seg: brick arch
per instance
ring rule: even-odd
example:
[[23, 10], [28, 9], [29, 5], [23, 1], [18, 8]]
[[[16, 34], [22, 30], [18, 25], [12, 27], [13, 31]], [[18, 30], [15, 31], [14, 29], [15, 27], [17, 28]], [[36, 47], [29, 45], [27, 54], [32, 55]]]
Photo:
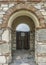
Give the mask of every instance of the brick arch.
[[36, 11], [38, 10], [34, 7], [28, 4], [23, 4], [21, 3], [15, 6], [10, 8], [3, 17], [3, 25], [1, 26], [6, 27], [7, 27], [8, 21], [13, 14], [18, 11], [23, 10], [29, 11], [33, 13], [37, 18], [38, 20], [39, 18], [35, 12]]

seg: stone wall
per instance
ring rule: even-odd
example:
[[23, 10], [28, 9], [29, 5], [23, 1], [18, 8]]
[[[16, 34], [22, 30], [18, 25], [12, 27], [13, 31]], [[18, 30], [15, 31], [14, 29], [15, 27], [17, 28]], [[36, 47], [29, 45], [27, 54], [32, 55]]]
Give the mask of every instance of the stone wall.
[[[11, 51], [9, 47], [10, 47], [10, 44], [8, 43], [8, 39], [5, 38], [4, 40], [4, 37], [5, 35], [7, 35], [7, 33], [4, 35], [4, 29], [2, 28], [7, 25], [4, 25], [6, 23], [6, 21], [9, 16], [8, 15], [11, 13], [11, 11], [13, 11], [14, 10], [14, 5], [16, 7], [16, 9], [18, 8], [19, 9], [20, 5], [22, 9], [24, 5], [26, 9], [26, 7], [32, 10], [31, 11], [33, 11], [34, 13], [37, 17], [39, 21], [40, 26], [39, 29], [36, 29], [35, 37], [36, 37], [36, 41], [35, 41], [35, 59], [36, 59], [36, 62], [38, 65], [46, 65], [46, 1], [45, 0], [43, 0], [42, 2], [20, 2], [18, 3], [18, 2], [13, 2], [13, 3], [8, 2], [8, 3], [6, 2], [4, 3], [4, 2], [2, 2], [0, 3], [0, 57], [1, 59], [0, 59], [0, 65], [4, 64], [3, 65], [8, 65], [9, 61], [12, 57], [11, 57]], [[4, 15], [7, 14], [7, 16]], [[3, 41], [6, 41], [6, 42], [3, 42]], [[44, 3], [43, 1], [45, 1]], [[13, 9], [11, 9], [13, 7]], [[9, 13], [9, 14], [6, 13]], [[9, 11], [9, 10], [11, 10]], [[42, 28], [40, 29], [40, 28]], [[17, 6], [17, 7], [16, 7]], [[7, 11], [8, 11], [8, 12]], [[11, 16], [11, 15], [10, 15]], [[43, 29], [42, 29], [43, 28]], [[10, 33], [9, 33], [10, 34]], [[4, 35], [4, 36], [3, 36]], [[9, 36], [8, 36], [9, 37]], [[5, 39], [6, 39], [6, 40]], [[6, 49], [7, 48], [7, 49]]]
[[[28, 7], [33, 6], [31, 9], [33, 9], [33, 7], [37, 9], [35, 12], [36, 16], [37, 15], [40, 22], [40, 26], [44, 27], [46, 24], [46, 2], [44, 3], [45, 2], [36, 3], [32, 2], [34, 3], [29, 2], [25, 2], [26, 5], [28, 5]], [[6, 4], [2, 3], [0, 5], [0, 38], [1, 40], [1, 35], [3, 31], [1, 27], [4, 27], [4, 25], [1, 25], [4, 23], [2, 22], [7, 23], [3, 20], [5, 19], [6, 21], [6, 17], [3, 16], [8, 13], [6, 12], [11, 9], [10, 8], [15, 6], [20, 7], [18, 6], [17, 5], [18, 3], [16, 2], [14, 3], [4, 3]], [[22, 5], [24, 4], [20, 3], [18, 4], [21, 6]], [[10, 12], [9, 11], [9, 13], [10, 13]], [[7, 14], [7, 16], [8, 16], [8, 15]], [[42, 21], [42, 22], [41, 23], [41, 21]]]
[[10, 63], [12, 59], [11, 52], [11, 46], [10, 37], [9, 33], [10, 35], [10, 30], [8, 28], [6, 29], [3, 28], [4, 32], [3, 30], [4, 33], [2, 33], [2, 39], [0, 41], [0, 65], [8, 65], [8, 63]]
[[35, 49], [36, 53], [36, 58], [38, 65], [46, 65], [46, 29], [40, 29], [37, 31], [36, 38], [37, 36], [36, 43]]
[[[46, 26], [44, 24], [46, 24], [46, 2], [45, 3], [44, 2], [36, 3], [33, 2], [32, 4], [31, 2], [25, 2], [24, 4], [23, 3], [20, 3], [18, 4], [16, 1], [15, 3], [5, 3], [6, 4], [2, 3], [2, 4], [0, 4], [0, 28], [3, 23], [6, 23], [6, 21], [5, 20], [7, 20], [6, 17], [8, 18], [8, 13], [10, 14], [12, 10], [13, 11], [14, 6], [17, 6], [18, 10], [20, 7], [21, 6], [21, 8], [25, 6], [26, 7], [27, 6], [27, 8], [30, 8], [32, 12], [33, 11], [37, 15], [38, 19], [39, 19], [40, 23], [41, 26], [43, 26], [43, 27]], [[7, 14], [7, 16], [4, 15]], [[21, 5], [22, 5], [22, 6]], [[13, 8], [12, 7], [13, 7]], [[12, 9], [11, 9], [12, 8]], [[10, 10], [10, 11], [9, 11]], [[8, 12], [7, 11], [8, 11]], [[42, 22], [41, 21], [42, 21]], [[4, 25], [3, 26], [4, 26]]]

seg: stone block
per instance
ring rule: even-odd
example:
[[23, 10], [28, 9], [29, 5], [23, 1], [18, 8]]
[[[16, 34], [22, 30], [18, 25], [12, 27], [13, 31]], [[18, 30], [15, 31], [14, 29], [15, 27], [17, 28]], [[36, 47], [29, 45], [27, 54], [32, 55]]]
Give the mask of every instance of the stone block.
[[46, 29], [41, 29], [37, 31], [36, 34], [36, 40], [39, 41], [45, 41], [46, 39]]
[[44, 16], [45, 24], [46, 22], [46, 16]]
[[4, 15], [0, 14], [0, 18], [4, 17], [2, 16]]
[[44, 7], [46, 7], [46, 1], [44, 4]]
[[6, 13], [4, 11], [0, 11], [0, 15], [1, 15]]
[[7, 63], [11, 63], [12, 59], [12, 57], [10, 53], [9, 56], [6, 57], [7, 61]]
[[2, 21], [0, 21], [0, 24], [2, 24]]
[[1, 7], [8, 7], [8, 4], [1, 4]]
[[41, 12], [46, 11], [44, 9], [40, 9]]
[[9, 44], [7, 43], [3, 43], [5, 44], [1, 44], [0, 47], [0, 52], [3, 54], [9, 53], [10, 51]]
[[39, 10], [35, 12], [37, 14], [38, 18], [43, 18], [43, 16]]
[[8, 64], [2, 64], [5, 65], [10, 65]]
[[46, 11], [40, 12], [42, 13], [42, 15], [46, 15]]
[[34, 7], [38, 9], [42, 9], [41, 8], [43, 4], [44, 3], [39, 3], [34, 6]]
[[0, 7], [0, 11], [4, 8]]
[[2, 11], [7, 11], [8, 9], [8, 7], [6, 7], [2, 9], [4, 10]]
[[13, 4], [9, 4], [9, 8], [15, 5]]
[[42, 45], [40, 44], [36, 46], [36, 51], [39, 53], [46, 53], [46, 45]]
[[[2, 35], [2, 40], [9, 42], [9, 30], [5, 30]], [[6, 34], [7, 34], [7, 35], [6, 36]]]
[[16, 48], [16, 44], [13, 44], [13, 47]]
[[0, 22], [4, 21], [2, 20], [4, 19], [0, 18]]
[[0, 24], [2, 24], [2, 21], [0, 21]]
[[31, 65], [27, 63], [26, 63], [22, 63], [19, 65]]
[[1, 64], [6, 63], [6, 59], [5, 56], [0, 56], [0, 63], [3, 63]]
[[2, 39], [0, 34], [0, 41]]
[[40, 62], [40, 63], [37, 64], [39, 65], [46, 65], [46, 63], [44, 63]]
[[35, 58], [36, 64], [38, 62], [38, 58], [36, 54], [35, 53]]
[[38, 62], [46, 62], [46, 57], [38, 57]]
[[0, 36], [3, 32], [3, 29], [0, 29]]

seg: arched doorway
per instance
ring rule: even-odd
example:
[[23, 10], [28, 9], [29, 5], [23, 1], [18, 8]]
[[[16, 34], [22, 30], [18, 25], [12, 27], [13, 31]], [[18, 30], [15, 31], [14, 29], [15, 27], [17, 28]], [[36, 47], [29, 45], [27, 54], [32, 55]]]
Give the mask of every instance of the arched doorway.
[[[20, 16], [18, 17], [13, 21], [13, 23], [12, 23], [12, 28], [13, 30], [12, 30], [12, 45], [13, 46], [12, 49], [16, 50], [17, 49], [17, 47], [16, 47], [16, 42], [18, 43], [20, 39], [20, 44], [21, 44], [21, 40], [23, 39], [21, 37], [23, 37], [22, 35], [24, 35], [24, 33], [26, 38], [25, 38], [25, 43], [31, 43], [29, 45], [30, 50], [35, 50], [35, 26], [33, 20], [32, 19], [30, 19], [30, 17], [27, 16]], [[18, 45], [18, 48], [19, 48], [19, 45]], [[19, 27], [20, 26], [20, 28]], [[21, 29], [19, 30], [19, 29]], [[16, 37], [18, 37], [16, 38]], [[28, 39], [28, 41], [27, 40]], [[29, 37], [28, 36], [29, 36]], [[26, 45], [26, 44], [25, 44]], [[15, 47], [14, 46], [15, 46]], [[20, 47], [21, 47], [21, 46]]]
[[[15, 55], [18, 55], [18, 56], [16, 56], [17, 57], [20, 56], [20, 57], [22, 56], [23, 58], [24, 56], [22, 56], [23, 55], [26, 53], [27, 57], [29, 53], [29, 57], [31, 55], [32, 58], [34, 59], [35, 58], [35, 25], [32, 19], [29, 17], [28, 16], [20, 16], [15, 19], [12, 24], [12, 32], [11, 32], [11, 35], [12, 37], [11, 38], [12, 38], [12, 55], [14, 57]], [[22, 52], [22, 50], [27, 50]], [[22, 55], [20, 54], [22, 52], [23, 53]], [[19, 50], [20, 53], [17, 52]], [[31, 61], [31, 58], [30, 58]], [[24, 52], [26, 52], [24, 53]], [[14, 55], [14, 54], [16, 54]], [[28, 52], [28, 53], [27, 53]], [[18, 53], [18, 54], [17, 53]], [[18, 55], [19, 54], [19, 55]], [[21, 56], [20, 56], [21, 55]]]
[[[40, 22], [39, 22], [39, 15], [37, 15], [37, 13], [35, 11], [37, 11], [37, 9], [34, 7], [33, 6], [29, 6], [29, 4], [25, 3], [24, 4], [19, 4], [13, 7], [12, 7], [7, 11], [7, 13], [4, 15], [3, 19], [4, 19], [3, 21], [5, 22], [3, 24], [6, 29], [6, 30], [3, 32], [2, 38], [3, 38], [3, 40], [8, 41], [8, 43], [10, 46], [8, 49], [10, 49], [10, 51], [9, 50], [10, 54], [9, 55], [11, 55], [11, 58], [12, 58], [12, 54], [11, 51], [15, 49], [16, 50], [16, 44], [14, 44], [14, 39], [13, 39], [15, 37], [16, 40], [16, 32], [14, 31], [14, 28], [16, 28], [17, 25], [19, 25], [20, 23], [26, 23], [28, 26], [31, 27], [30, 29], [31, 30], [30, 39], [31, 39], [31, 41], [29, 42], [34, 43], [32, 45], [30, 45], [30, 47], [31, 48], [30, 51], [34, 49], [35, 60], [37, 63], [38, 57], [37, 57], [37, 51], [36, 48], [38, 43], [37, 43], [37, 39], [38, 37], [36, 36], [37, 35], [37, 30], [40, 27]], [[24, 21], [19, 23], [19, 21], [18, 21], [18, 24], [17, 23], [15, 23], [15, 27], [13, 25], [14, 20], [17, 22], [15, 19], [17, 19], [18, 17], [20, 17], [20, 16], [26, 16], [29, 17], [30, 19], [32, 19], [33, 24], [31, 25], [31, 23], [29, 23], [29, 20], [28, 23], [27, 22], [25, 22]], [[33, 39], [34, 41], [32, 42], [32, 38], [35, 38]], [[33, 30], [34, 30], [34, 33], [33, 33]], [[14, 33], [15, 33], [15, 36], [14, 36]], [[33, 25], [34, 27], [31, 26]], [[22, 5], [22, 7], [20, 5]], [[8, 26], [8, 29], [7, 29]], [[26, 7], [26, 6], [28, 6]], [[31, 37], [33, 37], [31, 38]], [[36, 44], [34, 45], [34, 44]], [[32, 49], [32, 48], [34, 48]], [[25, 19], [26, 20], [26, 19]], [[30, 21], [31, 22], [31, 21]], [[13, 26], [13, 27], [12, 27]], [[33, 28], [34, 28], [34, 29]], [[7, 34], [8, 33], [8, 34]], [[35, 33], [36, 33], [36, 34]], [[6, 35], [7, 34], [7, 35]], [[6, 39], [7, 38], [7, 39]], [[15, 41], [16, 42], [16, 41]], [[10, 58], [10, 57], [9, 57]], [[9, 60], [9, 59], [8, 59]], [[12, 60], [12, 59], [11, 60]]]
[[[29, 51], [31, 55], [33, 54], [34, 57], [36, 62], [37, 62], [37, 56], [36, 55], [37, 54], [36, 47], [38, 46], [36, 45], [37, 44], [37, 39], [36, 40], [37, 37], [35, 33], [37, 33], [37, 30], [35, 29], [41, 25], [39, 25], [39, 22], [36, 16], [35, 16], [36, 15], [29, 11], [28, 10], [19, 10], [20, 11], [14, 12], [14, 13], [13, 12], [9, 19], [6, 21], [7, 22], [7, 26], [9, 29], [6, 29], [6, 32], [4, 31], [3, 35], [5, 35], [6, 37], [2, 36], [3, 40], [8, 40], [8, 43], [11, 43], [9, 44], [10, 46], [9, 48], [10, 48], [10, 51], [9, 52], [10, 52], [11, 58], [13, 57], [12, 55], [14, 51], [16, 51], [16, 44], [15, 43], [16, 43], [16, 31], [15, 30], [18, 24], [19, 25], [19, 24], [24, 23], [25, 24], [27, 24], [30, 27], [30, 51]], [[5, 35], [6, 33], [8, 33], [8, 35]], [[6, 39], [6, 37], [8, 38]], [[11, 53], [11, 52], [13, 52]], [[32, 52], [34, 52], [32, 53]], [[9, 35], [9, 36], [8, 35]], [[10, 57], [9, 57], [10, 58]], [[11, 59], [12, 60], [12, 59]]]

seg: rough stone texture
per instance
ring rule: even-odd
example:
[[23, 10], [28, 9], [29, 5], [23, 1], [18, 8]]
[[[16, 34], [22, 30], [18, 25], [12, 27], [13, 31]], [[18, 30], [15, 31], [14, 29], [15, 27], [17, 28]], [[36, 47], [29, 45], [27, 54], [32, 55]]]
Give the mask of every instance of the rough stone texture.
[[[46, 63], [46, 29], [38, 29], [36, 32], [36, 38], [35, 36], [36, 41], [34, 42], [36, 42], [35, 47], [35, 55], [36, 63], [38, 63], [38, 65], [42, 65], [46, 65], [45, 61]], [[43, 63], [44, 64], [42, 64], [42, 63]]]
[[0, 35], [1, 35], [3, 31], [0, 29]]
[[2, 38], [3, 29], [0, 29], [0, 41]]
[[30, 54], [30, 51], [25, 50], [23, 50], [19, 51], [21, 50], [16, 50], [15, 52], [14, 50], [13, 57], [13, 62], [10, 64], [8, 65], [19, 65], [17, 64], [22, 65], [36, 65], [35, 61], [34, 60], [33, 52], [31, 51], [32, 54]]
[[9, 8], [15, 5], [13, 4], [9, 4]]
[[8, 64], [2, 64], [5, 65], [10, 65]]
[[6, 63], [6, 59], [5, 56], [0, 56], [0, 63]]
[[38, 41], [46, 41], [46, 29], [41, 29], [39, 30], [38, 30], [36, 34], [37, 40]]
[[38, 62], [46, 62], [46, 57], [38, 57]]
[[38, 44], [36, 49], [38, 53], [46, 53], [46, 45], [39, 44], [39, 46]]
[[4, 43], [6, 44], [1, 44], [0, 47], [0, 52], [1, 54], [5, 54], [10, 52], [10, 48], [8, 43]]
[[[9, 42], [9, 30], [5, 30], [2, 35], [2, 40]], [[8, 35], [5, 35], [6, 34]]]
[[12, 61], [12, 57], [10, 52], [9, 56], [6, 57], [7, 63], [11, 63]]
[[[42, 8], [45, 7], [44, 3], [42, 2], [41, 3], [36, 3], [36, 4], [35, 3], [32, 3], [32, 4], [31, 3], [27, 3], [25, 4], [25, 9], [27, 5], [27, 9], [29, 7], [31, 9], [31, 11], [35, 11], [37, 9], [36, 14], [39, 17], [39, 14], [40, 14], [40, 17], [43, 17], [44, 18], [45, 15], [43, 15], [45, 13], [46, 10], [45, 10], [45, 8]], [[5, 12], [7, 12], [7, 10], [9, 10], [12, 7], [17, 5], [17, 3], [15, 4], [14, 3], [10, 3], [10, 4], [1, 4], [0, 8], [1, 7], [1, 10], [0, 13], [2, 16], [3, 14], [7, 14]], [[17, 7], [18, 9], [20, 8], [20, 5], [22, 7], [24, 6], [24, 4], [21, 3]], [[38, 14], [39, 11], [40, 13]], [[41, 13], [44, 12], [43, 14]], [[13, 9], [11, 11], [15, 9]], [[35, 8], [36, 8], [36, 9]], [[35, 13], [35, 12], [34, 13]], [[10, 13], [9, 14], [10, 14]], [[43, 15], [43, 16], [42, 15]]]
[[46, 16], [44, 16], [45, 22], [46, 24]]
[[46, 61], [44, 64], [44, 62], [40, 62], [40, 63], [37, 64], [40, 65], [46, 65]]
[[[35, 48], [35, 54], [36, 54], [35, 57], [36, 58], [36, 61], [38, 65], [46, 65], [46, 56], [43, 57], [40, 55], [41, 57], [37, 57], [37, 54], [43, 54], [46, 53], [46, 42], [45, 43], [42, 42], [46, 41], [46, 26], [44, 25], [46, 23], [46, 2], [36, 2], [35, 4], [34, 2], [32, 3], [32, 2], [25, 2], [25, 3], [23, 2], [23, 3], [20, 3], [20, 2], [18, 3], [17, 2], [14, 2], [14, 3], [7, 3], [7, 2], [5, 2], [5, 5], [4, 2], [0, 3], [0, 27], [2, 26], [2, 23], [4, 25], [3, 23], [6, 23], [8, 18], [11, 18], [9, 16], [13, 15], [11, 13], [13, 13], [13, 11], [16, 11], [16, 9], [19, 9], [20, 8], [21, 9], [21, 8], [27, 8], [27, 10], [29, 9], [31, 11], [36, 14], [35, 15], [36, 15], [39, 21], [39, 23], [41, 27], [44, 27], [45, 29], [41, 29], [39, 30], [39, 29], [36, 31], [36, 35], [35, 36], [36, 36], [35, 46], [36, 48]], [[0, 63], [5, 63], [5, 58], [1, 56], [2, 54], [9, 53], [10, 52], [11, 53], [11, 46], [10, 46], [12, 44], [6, 43], [6, 44], [0, 44], [0, 58], [2, 58], [0, 59]], [[2, 35], [2, 32], [4, 32], [2, 31], [2, 28], [0, 29], [0, 41], [2, 39], [2, 36], [3, 36], [3, 40], [8, 41], [7, 36], [6, 37], [4, 35]], [[9, 54], [9, 56], [6, 57], [7, 58], [7, 63], [9, 63], [9, 60], [11, 61], [11, 58], [12, 58], [11, 55]], [[7, 0], [0, 0], [0, 1], [7, 1]], [[3, 65], [8, 65], [8, 64], [3, 64]], [[42, 1], [46, 1], [46, 0], [42, 0]], [[13, 2], [12, 0], [9, 0]], [[27, 1], [27, 0], [24, 0], [24, 1]], [[15, 45], [13, 45], [13, 48]], [[16, 1], [18, 1], [18, 0], [16, 0]], [[30, 0], [28, 0], [28, 1], [30, 1]], [[6, 13], [7, 15], [5, 15]], [[2, 64], [0, 64], [0, 65], [2, 65]], [[7, 31], [6, 34], [7, 34]], [[16, 6], [18, 6], [16, 7]], [[41, 41], [39, 42], [39, 41]], [[3, 59], [1, 60], [1, 59]], [[14, 1], [15, 1], [15, 0]], [[33, 1], [33, 0], [32, 1]], [[36, 1], [36, 0], [35, 0]], [[37, 0], [38, 1], [38, 0]], [[10, 14], [10, 15], [9, 15]], [[40, 27], [39, 27], [40, 28]], [[4, 34], [4, 33], [3, 33]], [[31, 42], [31, 41], [30, 41]]]

